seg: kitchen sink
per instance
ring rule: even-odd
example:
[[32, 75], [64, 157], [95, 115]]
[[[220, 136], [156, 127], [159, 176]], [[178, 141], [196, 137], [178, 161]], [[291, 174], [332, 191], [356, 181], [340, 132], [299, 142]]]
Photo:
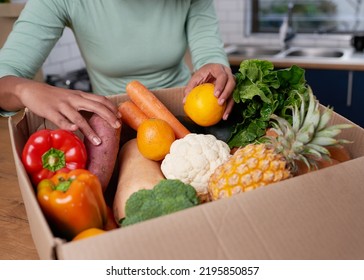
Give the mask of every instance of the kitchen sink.
[[259, 47], [241, 46], [234, 46], [231, 48], [226, 50], [229, 55], [240, 55], [244, 57], [250, 58], [267, 57], [273, 56], [281, 52], [283, 50], [280, 48]]
[[343, 56], [345, 51], [337, 49], [321, 48], [301, 48], [297, 49], [293, 48], [294, 49], [288, 49], [285, 54], [286, 57], [314, 57], [321, 58], [319, 57], [326, 58], [339, 58]]
[[245, 59], [257, 58], [266, 59], [303, 59], [307, 58], [316, 59], [348, 59], [352, 54], [352, 48], [309, 47], [297, 46], [292, 46], [287, 49], [283, 49], [282, 47], [278, 46], [254, 46], [236, 45], [232, 45], [225, 48], [226, 53], [231, 56], [241, 57]]

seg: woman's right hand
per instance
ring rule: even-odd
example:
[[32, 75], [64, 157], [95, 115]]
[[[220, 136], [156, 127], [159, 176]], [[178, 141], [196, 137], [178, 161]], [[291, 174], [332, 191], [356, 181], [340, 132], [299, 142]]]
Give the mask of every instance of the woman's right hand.
[[98, 114], [109, 123], [112, 127], [119, 128], [121, 124], [119, 117], [120, 114], [117, 109], [117, 106], [104, 96], [73, 90], [56, 87], [43, 83], [22, 79], [22, 82], [17, 83], [16, 95], [23, 105], [36, 114], [52, 122], [60, 128], [72, 131], [80, 130], [94, 145], [98, 145], [102, 142], [100, 138], [90, 126], [84, 116], [82, 115], [82, 111], [90, 112]]

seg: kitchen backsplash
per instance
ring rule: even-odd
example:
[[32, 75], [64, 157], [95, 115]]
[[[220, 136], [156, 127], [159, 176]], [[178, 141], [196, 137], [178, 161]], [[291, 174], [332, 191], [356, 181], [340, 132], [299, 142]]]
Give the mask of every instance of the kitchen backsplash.
[[[84, 67], [84, 63], [72, 32], [70, 29], [66, 28], [62, 36], [55, 46], [45, 62], [43, 66], [43, 71], [44, 75], [51, 74], [58, 74], [62, 75], [68, 72], [76, 70]], [[243, 18], [244, 4], [247, 0], [215, 0], [215, 4], [220, 26], [220, 32], [225, 43], [237, 42], [242, 41], [243, 33]]]
[[85, 67], [84, 61], [82, 58], [74, 36], [72, 31], [67, 27], [64, 31], [63, 35], [52, 50], [45, 62], [42, 69], [44, 75], [53, 74], [57, 74], [62, 75], [68, 72], [76, 70]]

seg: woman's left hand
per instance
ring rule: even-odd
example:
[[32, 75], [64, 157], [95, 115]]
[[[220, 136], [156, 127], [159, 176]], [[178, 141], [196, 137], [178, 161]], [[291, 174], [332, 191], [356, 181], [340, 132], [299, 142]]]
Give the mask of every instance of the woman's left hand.
[[223, 117], [224, 121], [227, 119], [232, 109], [234, 104], [234, 100], [232, 98], [232, 93], [235, 87], [235, 79], [230, 68], [224, 65], [220, 64], [206, 64], [194, 73], [187, 86], [185, 90], [185, 96], [195, 87], [200, 84], [209, 82], [215, 84], [215, 89], [214, 94], [218, 99], [220, 104], [227, 103], [227, 105]]

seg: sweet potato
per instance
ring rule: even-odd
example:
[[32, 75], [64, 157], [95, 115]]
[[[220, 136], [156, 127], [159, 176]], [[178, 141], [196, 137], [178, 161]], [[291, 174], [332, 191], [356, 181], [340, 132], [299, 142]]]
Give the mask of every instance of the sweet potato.
[[159, 162], [150, 160], [141, 155], [138, 149], [136, 139], [131, 139], [122, 146], [119, 156], [119, 173], [118, 182], [113, 204], [114, 218], [118, 221], [125, 217], [125, 204], [130, 195], [141, 189], [151, 189], [161, 180], [165, 178], [161, 171]]
[[91, 172], [96, 175], [99, 179], [103, 190], [105, 192], [110, 180], [114, 170], [117, 158], [119, 148], [121, 128], [117, 129], [112, 127], [103, 119], [97, 114], [93, 114], [89, 119], [89, 123], [91, 127], [97, 134], [101, 138], [102, 142], [100, 145], [96, 146], [89, 141], [86, 137], [84, 141], [87, 151], [88, 157], [86, 168]]

